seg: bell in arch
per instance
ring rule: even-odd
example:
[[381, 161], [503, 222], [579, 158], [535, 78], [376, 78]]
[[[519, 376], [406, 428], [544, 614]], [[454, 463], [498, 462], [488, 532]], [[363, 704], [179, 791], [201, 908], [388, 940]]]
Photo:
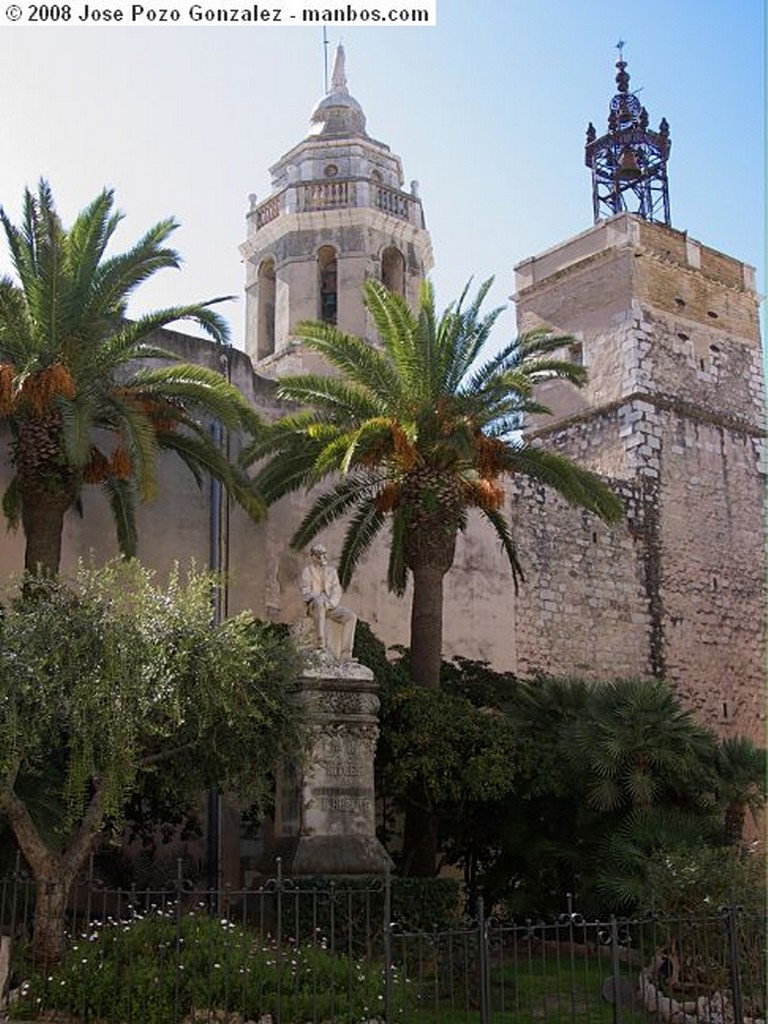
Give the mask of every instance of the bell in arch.
[[625, 180], [634, 180], [642, 176], [642, 172], [638, 164], [636, 156], [631, 147], [626, 146], [623, 150], [619, 158], [618, 165], [618, 178]]

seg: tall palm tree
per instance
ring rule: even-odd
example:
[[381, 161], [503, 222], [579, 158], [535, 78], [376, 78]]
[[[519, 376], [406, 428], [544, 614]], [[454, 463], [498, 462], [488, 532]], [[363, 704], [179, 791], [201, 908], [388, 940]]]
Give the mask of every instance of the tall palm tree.
[[[0, 215], [18, 282], [0, 277], [0, 423], [10, 437], [10, 458], [15, 474], [3, 498], [3, 509], [11, 527], [21, 522], [26, 538], [25, 569], [50, 573], [59, 570], [64, 513], [80, 504], [84, 484], [101, 484], [111, 505], [121, 552], [133, 555], [136, 547], [135, 504], [155, 494], [158, 451], [173, 450], [199, 478], [205, 472], [222, 481], [236, 499], [256, 518], [263, 510], [243, 472], [228, 463], [212, 440], [205, 421], [212, 419], [231, 429], [254, 424], [255, 416], [239, 392], [215, 371], [176, 362], [176, 356], [146, 341], [156, 329], [178, 320], [192, 320], [221, 345], [228, 341], [227, 323], [210, 307], [222, 299], [162, 309], [131, 321], [126, 317], [127, 301], [136, 288], [162, 268], [180, 266], [179, 254], [164, 244], [178, 225], [172, 218], [159, 222], [125, 253], [108, 255], [106, 250], [123, 215], [115, 210], [113, 192], [106, 188], [81, 212], [68, 230], [61, 223], [48, 182], [40, 181], [36, 195], [26, 189], [22, 224], [16, 227], [2, 208]], [[135, 360], [169, 359], [172, 365], [139, 369]]]
[[[418, 311], [412, 312], [403, 299], [373, 280], [365, 283], [364, 300], [379, 334], [379, 347], [323, 323], [302, 323], [294, 330], [307, 347], [321, 355], [337, 376], [307, 375], [281, 379], [278, 394], [305, 407], [271, 426], [246, 452], [246, 462], [262, 461], [254, 482], [268, 504], [291, 492], [330, 482], [312, 504], [291, 542], [301, 549], [335, 520], [350, 516], [338, 569], [343, 586], [348, 584], [358, 562], [386, 524], [391, 528], [388, 584], [393, 593], [403, 594], [409, 573], [413, 581], [411, 624], [411, 673], [416, 684], [438, 690], [442, 647], [443, 579], [453, 563], [457, 536], [466, 526], [470, 508], [478, 510], [496, 532], [516, 582], [521, 572], [512, 532], [502, 510], [505, 494], [500, 482], [505, 474], [521, 473], [555, 489], [571, 503], [589, 509], [608, 522], [619, 519], [623, 506], [600, 478], [558, 454], [528, 443], [520, 434], [522, 414], [545, 411], [533, 393], [537, 382], [556, 377], [583, 384], [584, 369], [555, 356], [568, 340], [541, 330], [508, 344], [494, 356], [483, 356], [500, 308], [483, 315], [480, 308], [492, 282], [484, 282], [474, 300], [465, 305], [467, 291], [438, 318], [431, 284], [423, 283]], [[427, 851], [424, 874], [435, 857]]]

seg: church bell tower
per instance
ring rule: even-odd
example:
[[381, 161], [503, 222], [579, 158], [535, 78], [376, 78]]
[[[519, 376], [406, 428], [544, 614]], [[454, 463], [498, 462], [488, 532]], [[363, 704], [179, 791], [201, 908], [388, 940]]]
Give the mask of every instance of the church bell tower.
[[626, 527], [608, 531], [540, 496], [536, 517], [521, 518], [518, 546], [539, 559], [522, 590], [518, 611], [518, 664], [523, 671], [662, 677], [675, 684], [691, 709], [723, 735], [747, 734], [759, 742], [764, 735], [764, 398], [758, 298], [754, 268], [671, 227], [666, 170], [670, 132], [664, 120], [657, 133], [648, 130], [648, 115], [629, 89], [625, 61], [620, 60], [607, 133], [599, 139], [589, 126], [585, 161], [592, 171], [594, 226], [515, 267], [517, 314], [521, 331], [544, 323], [573, 337], [567, 356], [586, 367], [589, 381], [581, 391], [554, 380], [539, 395], [554, 415], [529, 424], [530, 435], [607, 477], [626, 503]]
[[246, 265], [246, 348], [259, 374], [269, 377], [321, 369], [318, 357], [304, 351], [292, 334], [295, 324], [303, 320], [321, 320], [374, 342], [376, 335], [362, 302], [362, 284], [368, 278], [376, 278], [415, 306], [420, 283], [432, 266], [432, 249], [415, 180], [406, 192], [401, 161], [388, 146], [368, 135], [364, 110], [348, 91], [344, 47], [338, 46], [329, 91], [312, 112], [310, 133], [271, 167], [272, 191], [260, 204], [253, 195], [248, 216], [248, 237], [240, 249]]
[[663, 117], [657, 132], [649, 129], [649, 113], [629, 87], [630, 78], [623, 56], [624, 43], [620, 41], [616, 80], [617, 91], [610, 101], [607, 131], [599, 139], [592, 123], [588, 125], [585, 152], [585, 163], [591, 170], [594, 220], [624, 212], [633, 212], [647, 220], [671, 225], [667, 170], [671, 144], [668, 121]]

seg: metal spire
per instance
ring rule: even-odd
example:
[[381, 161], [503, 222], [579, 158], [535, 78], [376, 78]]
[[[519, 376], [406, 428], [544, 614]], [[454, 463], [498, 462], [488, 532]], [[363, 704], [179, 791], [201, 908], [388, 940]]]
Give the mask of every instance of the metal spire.
[[345, 65], [345, 53], [343, 45], [339, 44], [337, 47], [334, 66], [331, 81], [331, 91], [335, 93], [341, 92], [346, 94], [348, 92]]

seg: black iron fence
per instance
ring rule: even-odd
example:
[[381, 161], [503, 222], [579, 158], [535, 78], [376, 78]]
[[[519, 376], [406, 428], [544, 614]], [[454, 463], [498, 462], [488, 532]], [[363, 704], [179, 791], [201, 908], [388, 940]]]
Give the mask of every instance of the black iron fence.
[[475, 916], [417, 930], [408, 926], [407, 914], [394, 912], [390, 876], [364, 883], [339, 881], [320, 887], [279, 875], [254, 891], [198, 891], [186, 886], [180, 874], [176, 885], [160, 891], [101, 889], [91, 880], [73, 889], [60, 958], [34, 945], [36, 895], [32, 882], [18, 874], [0, 883], [0, 978], [6, 1019], [109, 1024], [191, 1024], [214, 1021], [229, 1024], [318, 1024], [328, 1022], [398, 1022], [418, 1024], [629, 1024], [651, 1020], [682, 1024], [754, 1024], [765, 1021], [766, 920], [733, 903], [705, 915], [669, 916], [660, 912], [623, 919], [587, 922], [569, 903], [557, 920], [516, 922], [487, 914], [481, 899]]

